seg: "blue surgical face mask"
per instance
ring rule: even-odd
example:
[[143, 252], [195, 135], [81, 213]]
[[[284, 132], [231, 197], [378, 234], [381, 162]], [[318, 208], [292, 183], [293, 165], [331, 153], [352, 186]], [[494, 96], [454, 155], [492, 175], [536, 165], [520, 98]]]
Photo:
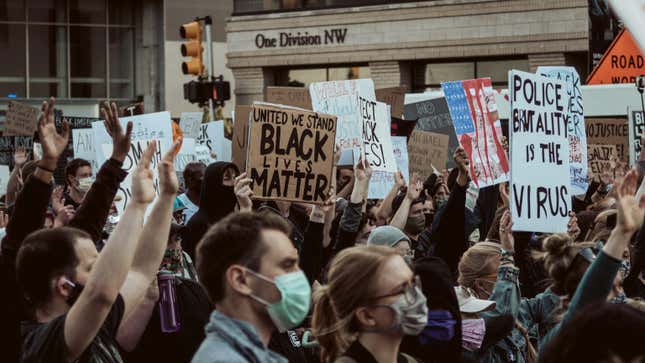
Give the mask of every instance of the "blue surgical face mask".
[[418, 339], [421, 344], [427, 344], [431, 341], [446, 342], [452, 340], [455, 335], [455, 329], [457, 324], [457, 320], [455, 320], [450, 312], [445, 310], [430, 310], [428, 313], [428, 320], [426, 326], [423, 330]]
[[246, 269], [252, 274], [276, 286], [281, 295], [281, 299], [274, 303], [270, 303], [263, 299], [252, 294], [251, 297], [265, 306], [268, 313], [277, 329], [282, 333], [301, 324], [309, 312], [311, 301], [311, 288], [307, 279], [303, 271], [298, 271], [285, 274], [278, 276], [273, 280], [252, 270]]

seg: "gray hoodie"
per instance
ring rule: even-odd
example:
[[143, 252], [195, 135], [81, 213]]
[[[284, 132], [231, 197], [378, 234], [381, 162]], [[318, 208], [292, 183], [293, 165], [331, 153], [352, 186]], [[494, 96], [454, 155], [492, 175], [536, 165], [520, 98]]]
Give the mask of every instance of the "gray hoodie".
[[215, 310], [211, 315], [210, 321], [206, 326], [206, 337], [192, 359], [192, 363], [222, 363], [227, 362], [236, 363], [240, 362], [275, 363], [287, 363], [286, 359], [278, 354], [270, 350], [263, 345], [254, 327], [249, 323], [231, 318]]

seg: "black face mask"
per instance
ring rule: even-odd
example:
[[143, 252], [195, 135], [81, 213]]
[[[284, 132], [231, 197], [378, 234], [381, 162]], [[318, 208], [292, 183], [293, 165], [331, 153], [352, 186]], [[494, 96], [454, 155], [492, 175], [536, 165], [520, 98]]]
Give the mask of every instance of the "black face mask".
[[67, 302], [70, 307], [75, 303], [80, 295], [84, 288], [84, 285], [83, 285], [79, 283], [78, 282], [74, 283], [67, 279], [66, 284], [72, 288], [71, 292], [66, 302]]

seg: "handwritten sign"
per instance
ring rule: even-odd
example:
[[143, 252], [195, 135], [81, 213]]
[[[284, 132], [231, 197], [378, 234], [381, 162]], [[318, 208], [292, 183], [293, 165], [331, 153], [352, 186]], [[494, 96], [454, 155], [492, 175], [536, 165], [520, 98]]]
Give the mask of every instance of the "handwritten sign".
[[300, 201], [322, 205], [327, 198], [331, 183], [334, 155], [334, 145], [337, 117], [308, 111], [280, 107], [276, 105], [254, 104], [251, 108], [251, 116], [249, 120], [249, 141], [248, 146], [247, 173], [253, 181], [251, 187], [258, 199], [267, 199], [291, 201]]
[[[371, 178], [368, 193], [368, 198], [373, 199], [384, 199], [390, 191], [395, 186], [395, 174], [393, 173], [380, 171], [374, 171]], [[404, 136], [391, 136], [394, 156], [398, 170], [401, 172], [406, 183], [410, 180], [409, 175], [408, 155], [407, 146], [407, 138]]]
[[626, 118], [585, 118], [587, 140], [589, 144], [595, 144], [616, 145], [619, 160], [625, 162], [629, 162], [629, 154], [628, 150], [629, 138], [628, 122]]
[[175, 159], [174, 165], [177, 172], [183, 172], [187, 164], [198, 160], [195, 153], [195, 147], [196, 143], [194, 138], [183, 138], [181, 147]]
[[184, 112], [181, 113], [179, 125], [183, 133], [183, 137], [188, 138], [197, 138], [200, 131], [200, 127], [202, 123], [203, 116], [203, 112]]
[[362, 126], [362, 145], [361, 152], [364, 161], [368, 162], [374, 171], [396, 172], [397, 169], [393, 151], [389, 126], [390, 122], [390, 117], [389, 106], [384, 103], [370, 100], [357, 96], [358, 107]]
[[[153, 172], [153, 177], [156, 194], [158, 194], [159, 185], [158, 174], [158, 165], [162, 157], [172, 146], [172, 128], [170, 115], [167, 111], [121, 118], [119, 120], [124, 130], [130, 120], [133, 124], [130, 150], [127, 155], [122, 168], [129, 173], [119, 187], [115, 201], [118, 213], [122, 214], [127, 204], [131, 198], [132, 172], [138, 163], [149, 142], [157, 142], [157, 150], [152, 159], [151, 168]], [[101, 165], [111, 156], [113, 147], [111, 139], [102, 121], [92, 123], [97, 164]]]
[[390, 105], [391, 109], [391, 117], [402, 119], [404, 111], [405, 87], [392, 87], [388, 88], [384, 88], [375, 90], [376, 100]]
[[208, 148], [211, 159], [207, 165], [213, 162], [220, 161], [231, 161], [231, 149], [232, 145], [231, 140], [225, 138], [224, 121], [214, 121], [202, 124], [201, 123], [199, 135], [196, 140], [197, 144], [204, 145]]
[[529, 231], [551, 233], [563, 233], [567, 231], [568, 214], [571, 209], [568, 132], [568, 105], [567, 84], [563, 81], [520, 71], [512, 70], [509, 74], [509, 87], [511, 107], [510, 132], [511, 166], [511, 181], [510, 200], [514, 231]]
[[446, 162], [449, 157], [449, 137], [448, 135], [415, 129], [412, 134], [408, 142], [408, 148], [410, 171], [413, 173], [418, 173], [424, 180], [432, 174], [435, 169], [440, 169]]
[[250, 106], [240, 105], [236, 105], [233, 116], [234, 120], [234, 124], [232, 146], [232, 162], [237, 165], [239, 170], [246, 170], [246, 157], [248, 134], [248, 126]]
[[491, 78], [476, 79], [442, 83], [441, 86], [444, 92], [455, 130], [460, 144], [464, 149], [470, 161], [470, 175], [477, 187], [481, 188], [508, 181], [509, 175], [509, 166], [507, 156], [502, 144], [502, 131], [494, 96]]
[[97, 173], [99, 169], [96, 159], [96, 151], [94, 141], [94, 132], [91, 128], [89, 129], [72, 129], [73, 150], [73, 154], [75, 158], [79, 158], [87, 160], [91, 164], [93, 172]]
[[361, 124], [356, 99], [359, 95], [365, 99], [375, 101], [376, 99], [374, 88], [374, 82], [370, 79], [358, 79], [356, 80], [351, 80], [324, 82], [312, 83], [309, 88], [312, 104], [312, 111], [333, 115], [338, 118], [336, 137], [336, 143], [343, 149], [350, 149], [361, 148], [362, 143], [361, 136]]
[[615, 167], [614, 159], [618, 158], [616, 145], [588, 144], [588, 166], [594, 175], [600, 175], [606, 172], [612, 171]]
[[0, 165], [0, 196], [1, 196], [5, 195], [7, 191], [7, 187], [10, 176], [10, 172], [9, 167], [8, 165]]
[[38, 117], [40, 111], [36, 108], [14, 101], [10, 101], [8, 107], [6, 114], [5, 126], [3, 134], [7, 136], [18, 135], [33, 136], [37, 128]]
[[629, 131], [629, 138], [630, 150], [629, 148], [630, 165], [634, 165], [637, 160], [642, 148], [641, 141], [641, 136], [645, 128], [645, 118], [642, 110], [629, 107], [628, 109]]
[[574, 67], [538, 67], [535, 73], [547, 77], [562, 80], [567, 84], [567, 93], [569, 100], [567, 108], [568, 112], [568, 132], [570, 152], [570, 161], [571, 193], [575, 195], [585, 194], [589, 185], [587, 173], [588, 164], [587, 159], [587, 142], [584, 118], [583, 105], [583, 99], [581, 89], [581, 83], [579, 75]]
[[278, 104], [292, 106], [310, 110], [312, 109], [312, 104], [310, 94], [308, 88], [298, 87], [267, 87], [266, 92], [266, 102], [274, 104]]

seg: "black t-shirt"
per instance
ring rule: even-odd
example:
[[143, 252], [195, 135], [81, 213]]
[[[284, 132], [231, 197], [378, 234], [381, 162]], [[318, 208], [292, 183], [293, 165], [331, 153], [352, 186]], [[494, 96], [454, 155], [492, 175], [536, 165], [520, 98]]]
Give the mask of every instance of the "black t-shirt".
[[[43, 362], [52, 363], [67, 362], [67, 352], [64, 334], [64, 325], [67, 313], [47, 323], [27, 322], [22, 323], [23, 352], [21, 361], [30, 363]], [[116, 300], [97, 335], [78, 360], [79, 363], [124, 363], [117, 349], [116, 336], [124, 311], [124, 302], [120, 294]]]
[[213, 309], [206, 293], [200, 284], [192, 280], [175, 277], [175, 290], [177, 299], [179, 320], [181, 324], [180, 330], [174, 333], [162, 333], [161, 328], [159, 306], [156, 304], [145, 330], [135, 349], [131, 352], [123, 352], [123, 356], [126, 362], [189, 363], [205, 337], [204, 327], [208, 323], [210, 315]]

